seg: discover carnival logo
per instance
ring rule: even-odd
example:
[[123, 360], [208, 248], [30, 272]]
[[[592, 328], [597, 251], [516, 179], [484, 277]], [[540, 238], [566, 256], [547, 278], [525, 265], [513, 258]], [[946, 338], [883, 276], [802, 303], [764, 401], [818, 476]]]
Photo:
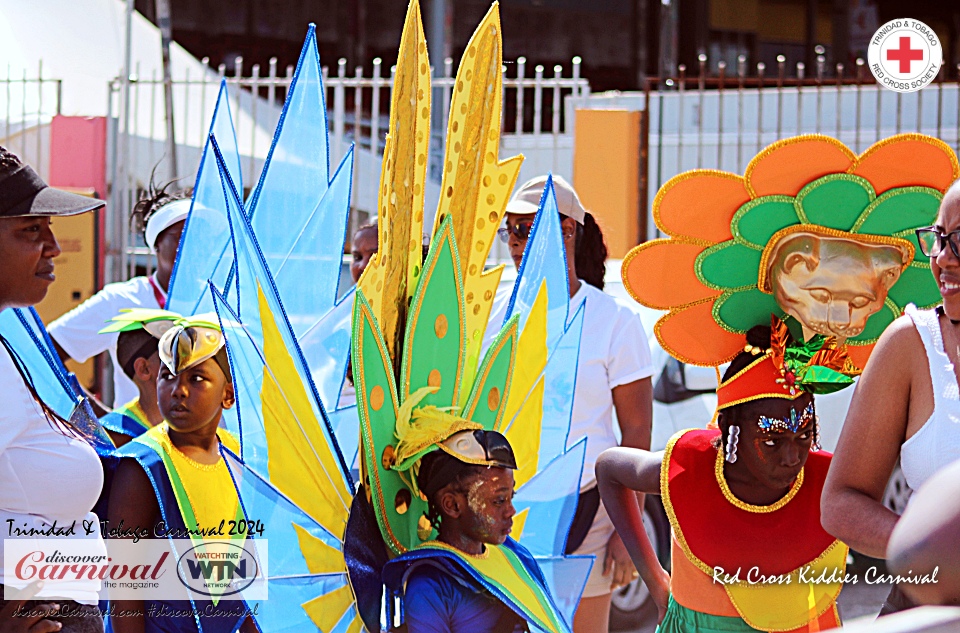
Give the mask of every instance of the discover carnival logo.
[[3, 599], [10, 600], [31, 583], [43, 582], [36, 599], [54, 596], [73, 600], [88, 599], [98, 594], [101, 600], [265, 600], [268, 592], [267, 539], [237, 541], [224, 539], [122, 539], [46, 538], [24, 539], [10, 538], [3, 541]]
[[943, 60], [942, 43], [932, 28], [917, 20], [905, 18], [890, 21], [879, 28], [872, 38], [868, 47], [868, 64], [877, 81], [884, 87], [897, 92], [906, 93], [920, 90], [933, 82], [940, 70]]

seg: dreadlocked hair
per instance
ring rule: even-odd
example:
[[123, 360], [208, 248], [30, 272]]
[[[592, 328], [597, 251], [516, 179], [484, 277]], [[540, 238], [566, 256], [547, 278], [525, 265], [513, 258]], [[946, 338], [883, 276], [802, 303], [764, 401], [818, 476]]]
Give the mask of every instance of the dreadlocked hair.
[[417, 484], [421, 491], [429, 490], [431, 475], [439, 471], [447, 462], [454, 461], [461, 466], [452, 480], [443, 484], [427, 496], [428, 508], [426, 516], [432, 526], [439, 532], [442, 516], [438, 500], [440, 491], [452, 484], [458, 492], [467, 493], [464, 484], [474, 476], [481, 474], [485, 467], [477, 465], [466, 464], [445, 452], [441, 450], [435, 450], [422, 458], [419, 470], [417, 474]]
[[192, 195], [190, 188], [171, 192], [167, 190], [180, 179], [174, 179], [159, 185], [155, 181], [155, 175], [159, 163], [153, 167], [147, 188], [142, 191], [139, 199], [132, 211], [130, 220], [131, 230], [143, 234], [149, 219], [161, 208], [172, 201], [188, 198]]
[[575, 269], [578, 277], [589, 284], [601, 290], [604, 288], [605, 262], [608, 253], [600, 227], [591, 213], [586, 212], [582, 226], [578, 226], [577, 231], [575, 257]]

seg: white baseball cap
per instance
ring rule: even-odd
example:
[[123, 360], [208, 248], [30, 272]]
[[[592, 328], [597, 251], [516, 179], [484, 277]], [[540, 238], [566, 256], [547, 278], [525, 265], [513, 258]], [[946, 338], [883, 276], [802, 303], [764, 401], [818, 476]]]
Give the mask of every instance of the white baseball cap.
[[[506, 206], [506, 212], [521, 215], [533, 215], [538, 211], [541, 198], [548, 179], [548, 175], [542, 175], [527, 181], [517, 190]], [[559, 176], [553, 174], [552, 178], [555, 195], [559, 212], [564, 216], [572, 218], [582, 225], [586, 212], [575, 190], [566, 180]]]

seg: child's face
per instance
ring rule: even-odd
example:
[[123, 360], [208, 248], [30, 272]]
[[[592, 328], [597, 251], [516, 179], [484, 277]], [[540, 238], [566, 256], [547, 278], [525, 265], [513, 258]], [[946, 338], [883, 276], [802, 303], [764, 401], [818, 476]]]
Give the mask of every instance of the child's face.
[[514, 494], [514, 474], [511, 469], [493, 467], [483, 469], [479, 475], [465, 482], [463, 494], [467, 499], [460, 518], [463, 531], [468, 538], [485, 544], [502, 545], [512, 531], [513, 517], [516, 513], [512, 501]]
[[165, 365], [161, 364], [157, 380], [157, 394], [159, 408], [164, 418], [174, 430], [184, 433], [201, 429], [211, 424], [218, 425], [223, 408], [231, 408], [234, 403], [234, 391], [217, 362], [211, 358], [174, 376]]

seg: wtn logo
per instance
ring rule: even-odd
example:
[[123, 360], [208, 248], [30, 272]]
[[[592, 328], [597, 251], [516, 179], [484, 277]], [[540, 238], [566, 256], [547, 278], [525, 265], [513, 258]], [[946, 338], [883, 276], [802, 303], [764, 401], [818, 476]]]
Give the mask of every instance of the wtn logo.
[[262, 573], [254, 545], [247, 542], [248, 547], [229, 542], [207, 542], [192, 547], [181, 556], [178, 568], [178, 579], [194, 593], [205, 596], [220, 597], [232, 595], [244, 590], [252, 585]]
[[215, 581], [232, 580], [236, 578], [247, 579], [247, 559], [240, 560], [238, 564], [230, 560], [200, 560], [198, 561], [187, 559], [188, 570], [193, 580], [199, 580], [202, 576], [205, 581]]

